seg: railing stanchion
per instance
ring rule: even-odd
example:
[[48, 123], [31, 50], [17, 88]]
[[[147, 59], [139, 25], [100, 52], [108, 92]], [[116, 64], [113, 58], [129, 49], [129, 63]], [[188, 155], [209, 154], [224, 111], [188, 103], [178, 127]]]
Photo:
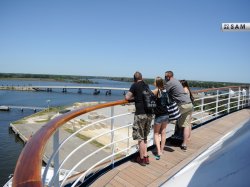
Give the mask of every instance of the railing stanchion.
[[239, 86], [238, 93], [238, 103], [237, 108], [239, 111], [240, 107], [240, 101], [241, 91]]
[[[131, 138], [128, 138], [127, 142], [127, 146], [128, 150], [127, 151], [127, 155], [129, 155], [129, 151], [131, 150], [129, 150], [130, 144], [130, 140], [129, 139]], [[130, 137], [129, 131], [130, 133], [129, 128], [128, 126], [128, 128], [128, 137]]]
[[228, 97], [228, 108], [227, 113], [230, 113], [230, 104], [231, 100], [230, 102], [231, 98], [231, 94], [232, 92], [231, 88], [229, 88]]
[[250, 107], [250, 85], [248, 88], [248, 107]]
[[245, 88], [243, 88], [242, 91], [242, 108], [244, 108], [248, 105], [246, 105], [247, 101], [246, 102], [247, 97], [245, 96], [247, 96], [247, 92]]
[[[57, 176], [52, 177], [54, 178], [54, 186], [59, 186], [59, 175], [56, 174], [59, 168], [59, 152], [57, 152], [54, 158], [54, 176], [55, 174]], [[53, 151], [55, 152], [59, 146], [59, 131], [58, 128], [54, 134], [53, 139]]]
[[[114, 140], [114, 130], [113, 132], [114, 128], [114, 118], [112, 118], [111, 121], [111, 143], [112, 143], [111, 147], [111, 151], [113, 156], [111, 158], [111, 163], [113, 169], [114, 167], [114, 159], [115, 145], [113, 144]], [[114, 115], [114, 106], [112, 106], [111, 109], [111, 117], [115, 116]]]
[[218, 110], [219, 96], [219, 90], [217, 90], [216, 101], [216, 110], [215, 114], [217, 114], [214, 116], [218, 117]]
[[202, 97], [201, 102], [201, 110], [202, 114], [201, 117], [202, 115], [201, 123], [203, 123], [204, 111], [204, 100], [205, 94], [203, 91], [201, 94]]

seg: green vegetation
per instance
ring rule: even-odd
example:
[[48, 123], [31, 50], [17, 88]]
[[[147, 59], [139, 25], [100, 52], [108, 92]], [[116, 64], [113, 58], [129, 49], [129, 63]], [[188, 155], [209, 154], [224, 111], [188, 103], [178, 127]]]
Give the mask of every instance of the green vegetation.
[[[249, 83], [244, 83], [226, 82], [219, 82], [207, 81], [203, 81], [187, 80], [189, 84], [190, 87], [205, 88], [215, 88], [229, 86], [247, 85], [250, 85]], [[121, 77], [107, 77], [107, 79], [116, 81], [133, 82], [133, 78]], [[153, 84], [154, 83], [154, 79], [146, 78], [144, 78], [144, 81], [149, 84]]]
[[[65, 75], [58, 75], [38, 74], [26, 74], [6, 73], [0, 73], [0, 79], [24, 79], [41, 80], [56, 81], [73, 82], [83, 84], [96, 84], [98, 83], [91, 80], [89, 79], [105, 79], [117, 81], [128, 82], [133, 82], [133, 78], [131, 77], [123, 77], [93, 76], [85, 76]], [[189, 85], [190, 87], [205, 88], [213, 88], [229, 86], [248, 85], [250, 85], [249, 83], [245, 83], [227, 82], [220, 82], [206, 81], [202, 81], [188, 80]], [[144, 81], [149, 84], [153, 84], [154, 80], [153, 78], [144, 78]]]
[[95, 77], [87, 76], [83, 76], [65, 75], [57, 75], [39, 74], [30, 74], [12, 73], [0, 73], [0, 79], [25, 79], [34, 80], [55, 81], [72, 82], [84, 84], [95, 84], [97, 83], [90, 80], [88, 79], [93, 78]]

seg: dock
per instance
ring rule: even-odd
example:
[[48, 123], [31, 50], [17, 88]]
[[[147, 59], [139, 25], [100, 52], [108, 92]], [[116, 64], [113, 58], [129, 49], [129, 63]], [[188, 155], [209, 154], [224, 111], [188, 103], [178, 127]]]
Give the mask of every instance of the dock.
[[115, 186], [118, 187], [129, 186], [133, 187], [146, 186], [161, 186], [181, 169], [184, 167], [221, 138], [231, 131], [241, 128], [244, 124], [250, 120], [250, 108], [244, 109], [218, 119], [202, 126], [192, 131], [191, 140], [192, 141], [188, 144], [188, 148], [186, 152], [182, 151], [178, 146], [171, 145], [168, 140], [165, 147], [165, 153], [161, 157], [159, 161], [154, 158], [154, 149], [148, 151], [150, 159], [150, 164], [146, 166], [141, 166], [137, 163], [132, 160], [125, 163], [119, 166], [104, 174], [93, 183], [90, 187], [97, 187], [102, 186], [111, 187]]

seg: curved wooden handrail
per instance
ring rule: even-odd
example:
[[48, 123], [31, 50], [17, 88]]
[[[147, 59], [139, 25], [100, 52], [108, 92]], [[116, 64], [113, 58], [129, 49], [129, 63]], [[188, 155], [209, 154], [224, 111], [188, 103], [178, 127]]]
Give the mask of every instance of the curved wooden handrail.
[[99, 109], [129, 103], [125, 100], [120, 100], [118, 101], [111, 102], [100, 104], [94, 106], [83, 108], [78, 109], [62, 115], [52, 120], [38, 130], [27, 143], [21, 153], [17, 162], [13, 178], [13, 187], [42, 187], [41, 171], [42, 159], [44, 151], [46, 144], [50, 137], [54, 134], [57, 129], [68, 121], [80, 115]]

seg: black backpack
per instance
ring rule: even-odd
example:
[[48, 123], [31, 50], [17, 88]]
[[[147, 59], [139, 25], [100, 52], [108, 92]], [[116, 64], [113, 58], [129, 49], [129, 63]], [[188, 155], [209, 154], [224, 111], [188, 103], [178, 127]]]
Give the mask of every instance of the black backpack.
[[144, 83], [143, 88], [144, 86], [143, 94], [142, 92], [143, 96], [143, 99], [144, 109], [147, 114], [154, 114], [154, 111], [156, 107], [156, 102], [157, 98], [149, 88], [147, 84]]

